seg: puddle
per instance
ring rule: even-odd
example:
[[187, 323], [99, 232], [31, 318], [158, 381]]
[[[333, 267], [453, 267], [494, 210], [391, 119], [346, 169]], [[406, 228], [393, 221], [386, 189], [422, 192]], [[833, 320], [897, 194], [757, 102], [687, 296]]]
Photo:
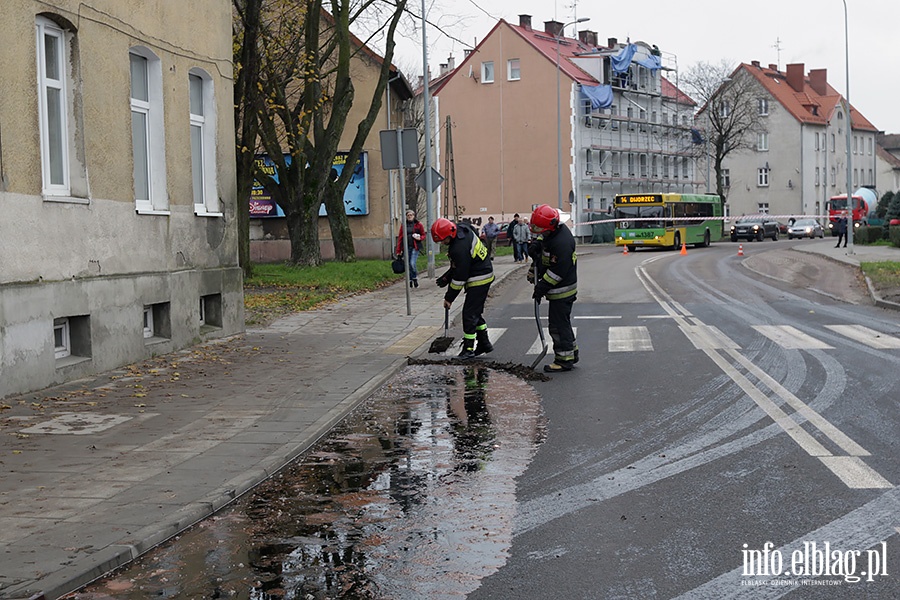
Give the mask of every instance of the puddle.
[[515, 512], [515, 481], [530, 462], [545, 432], [538, 396], [530, 385], [504, 372], [481, 366], [413, 365], [381, 389], [340, 426], [296, 462], [225, 510], [110, 576], [67, 597], [83, 600], [167, 598], [310, 599], [342, 598], [417, 599], [462, 598], [479, 586], [479, 581], [504, 565], [511, 543]]

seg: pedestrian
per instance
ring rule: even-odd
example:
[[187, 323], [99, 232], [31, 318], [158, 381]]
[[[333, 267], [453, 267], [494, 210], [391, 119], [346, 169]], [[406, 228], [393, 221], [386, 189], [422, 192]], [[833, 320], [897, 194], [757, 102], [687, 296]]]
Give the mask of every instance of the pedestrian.
[[578, 360], [578, 350], [571, 322], [571, 314], [577, 293], [577, 276], [575, 239], [566, 225], [560, 222], [558, 211], [546, 204], [536, 208], [531, 216], [531, 230], [537, 237], [529, 246], [528, 254], [535, 260], [536, 268], [530, 271], [530, 279], [534, 279], [533, 299], [539, 303], [545, 295], [549, 304], [548, 315], [550, 336], [553, 342], [554, 362], [544, 366], [544, 371], [552, 373], [570, 371]]
[[521, 219], [512, 233], [514, 246], [516, 248], [519, 258], [523, 262], [527, 262], [528, 254], [528, 247], [531, 237], [531, 233], [529, 228], [528, 219]]
[[836, 248], [840, 247], [843, 239], [843, 246], [846, 247], [847, 245], [847, 220], [845, 216], [838, 217], [837, 223], [838, 241], [835, 247]]
[[488, 336], [487, 325], [483, 315], [484, 307], [491, 284], [494, 280], [492, 263], [486, 246], [481, 240], [472, 226], [463, 222], [456, 224], [444, 218], [438, 218], [431, 227], [432, 240], [437, 243], [448, 245], [447, 253], [450, 261], [450, 269], [436, 280], [438, 287], [447, 287], [443, 302], [444, 309], [449, 309], [461, 291], [465, 288], [466, 295], [462, 311], [463, 339], [462, 349], [458, 356], [462, 359], [469, 359], [492, 351], [493, 347]]
[[514, 257], [514, 262], [518, 263], [521, 257], [520, 256], [519, 250], [514, 240], [513, 235], [515, 227], [518, 223], [520, 218], [517, 212], [507, 226], [506, 233], [509, 244], [513, 249]]
[[404, 252], [403, 243], [403, 236], [408, 235], [407, 240], [409, 255], [409, 283], [410, 287], [419, 288], [417, 277], [417, 261], [419, 254], [424, 248], [426, 231], [423, 224], [416, 219], [416, 212], [410, 208], [406, 212], [406, 221], [405, 225], [400, 227], [397, 238], [395, 253], [397, 256], [402, 257]]
[[490, 216], [487, 224], [484, 225], [483, 232], [488, 252], [489, 258], [493, 259], [495, 256], [495, 248], [496, 242], [499, 232], [499, 227], [495, 222], [493, 216]]

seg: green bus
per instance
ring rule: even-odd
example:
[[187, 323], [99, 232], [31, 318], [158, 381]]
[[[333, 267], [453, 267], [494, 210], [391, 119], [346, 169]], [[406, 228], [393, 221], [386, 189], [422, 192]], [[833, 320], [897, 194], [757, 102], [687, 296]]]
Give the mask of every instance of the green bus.
[[615, 236], [616, 246], [626, 246], [629, 250], [639, 247], [659, 247], [679, 249], [684, 245], [709, 246], [711, 239], [720, 240], [722, 230], [722, 204], [718, 195], [663, 193], [618, 194], [614, 202]]

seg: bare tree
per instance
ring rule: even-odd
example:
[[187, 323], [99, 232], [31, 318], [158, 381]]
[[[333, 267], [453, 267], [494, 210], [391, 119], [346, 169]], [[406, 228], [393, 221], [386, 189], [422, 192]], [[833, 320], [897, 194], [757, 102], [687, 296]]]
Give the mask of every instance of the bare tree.
[[765, 127], [759, 116], [757, 100], [760, 93], [760, 85], [740, 67], [736, 69], [723, 59], [719, 64], [701, 62], [690, 67], [681, 79], [681, 83], [701, 107], [694, 121], [705, 130], [705, 142], [709, 147], [707, 160], [713, 160], [716, 183], [715, 190], [724, 205], [726, 192], [723, 182], [722, 164], [725, 158], [732, 153], [755, 148], [757, 133], [765, 132]]
[[255, 153], [258, 140], [258, 127], [257, 114], [260, 96], [257, 81], [259, 66], [258, 40], [260, 24], [260, 15], [262, 0], [233, 0], [233, 37], [235, 81], [234, 88], [234, 110], [235, 114], [237, 158], [236, 163], [237, 199], [239, 199], [237, 209], [239, 256], [239, 263], [246, 278], [252, 274], [249, 246], [249, 212], [247, 204], [240, 200], [249, 198], [254, 182]]
[[[338, 176], [332, 167], [343, 133], [348, 124], [348, 115], [355, 102], [367, 102], [369, 109], [359, 124], [346, 158], [348, 166], [356, 163], [380, 109], [391, 72], [394, 32], [404, 13], [406, 1], [366, 0], [329, 0], [326, 13], [324, 0], [263, 0], [259, 40], [255, 47], [259, 60], [257, 84], [262, 97], [256, 112], [260, 144], [277, 168], [278, 180], [264, 173], [255, 173], [257, 179], [285, 212], [291, 247], [291, 262], [313, 266], [322, 263], [318, 234], [318, 214], [322, 203], [326, 208], [337, 260], [350, 261], [355, 259], [352, 235], [343, 205], [343, 192], [349, 183], [354, 169], [344, 169]], [[386, 42], [383, 60], [377, 61], [365, 52], [351, 32], [353, 23], [364, 18], [381, 18]], [[370, 62], [379, 74], [371, 99], [357, 99], [351, 75], [353, 60]]]

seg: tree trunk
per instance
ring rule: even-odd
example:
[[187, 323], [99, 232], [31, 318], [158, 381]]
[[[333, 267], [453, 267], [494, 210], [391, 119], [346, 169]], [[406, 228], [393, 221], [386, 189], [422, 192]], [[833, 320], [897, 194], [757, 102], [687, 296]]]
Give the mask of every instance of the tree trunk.
[[341, 262], [352, 262], [356, 259], [353, 239], [343, 201], [343, 195], [336, 185], [328, 183], [325, 195], [325, 204], [335, 252], [335, 260]]
[[302, 208], [296, 211], [292, 210], [285, 215], [291, 244], [291, 263], [301, 266], [318, 266], [322, 264], [318, 235], [318, 211], [319, 203], [317, 199], [310, 198], [304, 194], [297, 203]]

